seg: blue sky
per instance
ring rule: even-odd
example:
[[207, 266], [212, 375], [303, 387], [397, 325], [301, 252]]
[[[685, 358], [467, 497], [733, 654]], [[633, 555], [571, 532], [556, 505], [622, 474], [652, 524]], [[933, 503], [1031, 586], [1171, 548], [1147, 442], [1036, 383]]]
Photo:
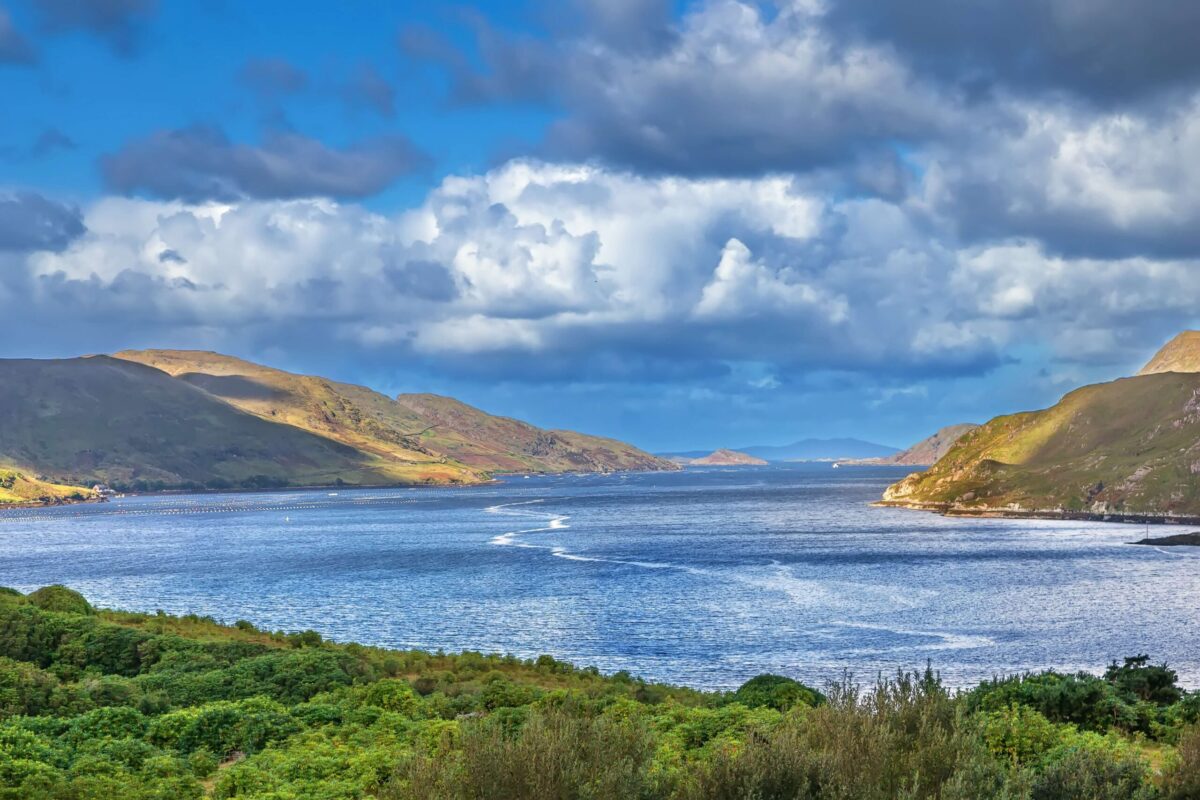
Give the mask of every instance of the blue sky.
[[944, 425], [1045, 405], [1079, 383], [1128, 375], [1177, 329], [1193, 326], [1200, 283], [1200, 168], [1200, 59], [1188, 39], [1200, 12], [1177, 2], [1074, 2], [913, 0], [902, 15], [868, 0], [627, 0], [459, 4], [156, 2], [152, 0], [0, 0], [0, 314], [10, 320], [0, 357], [46, 357], [151, 346], [210, 348], [393, 391], [437, 391], [537, 423], [609, 434], [658, 450], [779, 443], [808, 436], [858, 436], [902, 447]]

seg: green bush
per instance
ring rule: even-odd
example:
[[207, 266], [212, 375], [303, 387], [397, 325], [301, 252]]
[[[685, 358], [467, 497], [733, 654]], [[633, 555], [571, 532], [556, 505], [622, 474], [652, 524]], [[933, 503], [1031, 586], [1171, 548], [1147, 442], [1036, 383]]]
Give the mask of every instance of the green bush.
[[28, 601], [42, 610], [63, 613], [88, 615], [94, 613], [94, 609], [81, 594], [64, 586], [56, 584], [38, 589], [27, 596]]
[[797, 681], [786, 677], [770, 674], [762, 674], [751, 679], [742, 685], [732, 696], [733, 700], [748, 707], [767, 707], [785, 711], [798, 704], [814, 706], [826, 701], [823, 694]]

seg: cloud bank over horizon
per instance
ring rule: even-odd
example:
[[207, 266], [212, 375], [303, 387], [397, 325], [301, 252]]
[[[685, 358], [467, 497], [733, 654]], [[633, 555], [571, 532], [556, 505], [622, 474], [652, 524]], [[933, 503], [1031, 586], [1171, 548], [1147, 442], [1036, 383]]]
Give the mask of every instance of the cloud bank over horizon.
[[[244, 60], [228, 84], [253, 98], [244, 120], [219, 124], [172, 113], [94, 151], [100, 189], [89, 196], [33, 185], [0, 186], [0, 313], [26, 334], [6, 342], [4, 355], [52, 355], [152, 345], [221, 349], [395, 389], [428, 385], [504, 411], [635, 438], [653, 447], [730, 444], [832, 431], [903, 443], [941, 425], [1050, 402], [1073, 383], [1121, 375], [1177, 330], [1195, 324], [1200, 284], [1200, 164], [1200, 61], [1189, 47], [1171, 47], [1192, 11], [1162, 0], [1135, 14], [1114, 1], [1084, 14], [1078, 1], [980, 5], [970, 16], [943, 0], [917, 0], [903, 21], [873, 3], [808, 0], [767, 4], [720, 0], [688, 4], [680, 15], [656, 0], [576, 1], [572, 13], [543, 26], [495, 23], [485, 9], [441, 25], [397, 24], [395, 58], [442, 88], [431, 102], [452, 119], [540, 110], [530, 136], [499, 159], [487, 131], [453, 146], [484, 148], [491, 166], [449, 169], [436, 137], [404, 125], [414, 98], [381, 67], [357, 57], [332, 70], [263, 54]], [[118, 62], [152, 58], [156, 6], [138, 2], [123, 17], [65, 16], [52, 4], [23, 16], [0, 14], [0, 79], [40, 69], [33, 55], [70, 31], [94, 34]], [[337, 103], [349, 126], [332, 138], [302, 127], [308, 103]], [[53, 128], [71, 144], [43, 160], [78, 159], [85, 132]], [[424, 188], [387, 202], [392, 186], [433, 172]]]

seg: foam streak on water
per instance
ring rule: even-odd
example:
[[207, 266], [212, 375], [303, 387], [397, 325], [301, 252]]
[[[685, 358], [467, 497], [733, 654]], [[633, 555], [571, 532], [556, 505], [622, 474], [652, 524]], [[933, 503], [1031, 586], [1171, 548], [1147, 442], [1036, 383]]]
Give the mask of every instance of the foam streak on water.
[[1199, 550], [1128, 546], [1145, 533], [1139, 527], [1073, 522], [952, 519], [866, 505], [903, 470], [795, 465], [786, 467], [698, 470], [664, 474], [538, 477], [483, 488], [355, 490], [126, 498], [108, 504], [0, 512], [0, 582], [26, 591], [55, 581], [72, 585], [103, 606], [249, 619], [271, 629], [313, 628], [338, 639], [392, 646], [511, 652], [528, 657], [545, 652], [577, 663], [710, 688], [732, 686], [769, 670], [820, 683], [849, 671], [863, 678], [931, 662], [953, 686], [1027, 668], [1101, 669], [1112, 659], [1144, 651], [1169, 661], [1189, 685], [1200, 685], [1200, 627], [1194, 624], [1200, 586], [1194, 567]]

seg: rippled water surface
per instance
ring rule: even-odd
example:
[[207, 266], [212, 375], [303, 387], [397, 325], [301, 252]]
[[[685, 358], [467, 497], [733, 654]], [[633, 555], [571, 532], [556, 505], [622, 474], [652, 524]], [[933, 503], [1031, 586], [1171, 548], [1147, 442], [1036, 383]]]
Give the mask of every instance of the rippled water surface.
[[272, 630], [313, 628], [335, 638], [392, 646], [552, 655], [581, 664], [703, 687], [729, 687], [766, 670], [821, 683], [848, 670], [861, 677], [932, 662], [953, 685], [1024, 668], [1100, 669], [1109, 660], [1142, 651], [1168, 660], [1190, 686], [1200, 685], [1200, 549], [1135, 547], [1124, 544], [1145, 534], [1139, 527], [1076, 522], [967, 520], [867, 506], [903, 469], [800, 466], [694, 470], [679, 473], [513, 478], [486, 488], [357, 490], [128, 498], [101, 505], [0, 513], [0, 583], [27, 590], [58, 581], [80, 589], [97, 605], [209, 615], [228, 622], [244, 617]]

